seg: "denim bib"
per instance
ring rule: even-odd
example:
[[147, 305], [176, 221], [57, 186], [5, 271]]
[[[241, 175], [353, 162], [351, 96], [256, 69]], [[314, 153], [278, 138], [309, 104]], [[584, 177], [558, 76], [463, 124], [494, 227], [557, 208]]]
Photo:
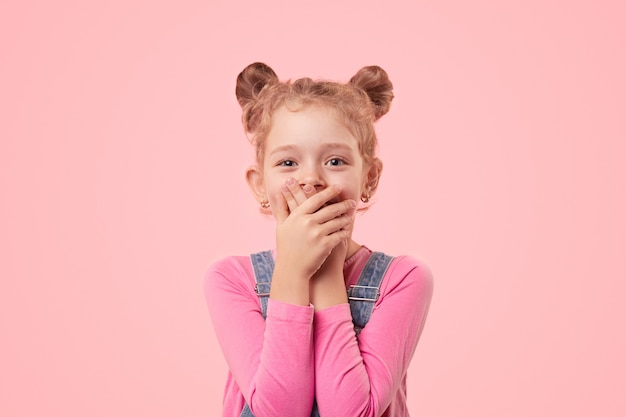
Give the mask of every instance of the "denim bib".
[[[348, 297], [355, 333], [358, 335], [368, 322], [373, 311], [374, 306], [380, 295], [380, 286], [389, 265], [393, 258], [381, 252], [372, 252], [361, 273], [356, 284], [351, 286], [348, 290]], [[269, 296], [274, 265], [272, 252], [268, 250], [250, 255], [255, 277], [255, 291], [259, 297], [263, 317], [266, 318], [267, 305]], [[240, 417], [254, 417], [247, 403], [241, 412]], [[314, 401], [311, 417], [320, 417], [316, 402]]]

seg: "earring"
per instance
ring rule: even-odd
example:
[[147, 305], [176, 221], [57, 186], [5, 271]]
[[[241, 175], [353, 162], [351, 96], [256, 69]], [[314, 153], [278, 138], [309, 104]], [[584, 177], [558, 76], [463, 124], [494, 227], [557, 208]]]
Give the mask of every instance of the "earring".
[[260, 202], [260, 204], [261, 208], [266, 209], [268, 209], [270, 206], [268, 201], [266, 200], [264, 200]]
[[370, 198], [370, 197], [369, 193], [365, 194], [362, 194], [360, 198], [363, 203], [365, 203], [369, 202]]

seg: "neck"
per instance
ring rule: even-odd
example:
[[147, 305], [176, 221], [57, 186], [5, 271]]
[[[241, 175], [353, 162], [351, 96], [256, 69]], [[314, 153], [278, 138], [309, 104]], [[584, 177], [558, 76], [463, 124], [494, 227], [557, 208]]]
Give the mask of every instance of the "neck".
[[346, 256], [346, 259], [350, 258], [353, 255], [363, 246], [350, 239], [349, 243], [348, 244], [348, 248]]

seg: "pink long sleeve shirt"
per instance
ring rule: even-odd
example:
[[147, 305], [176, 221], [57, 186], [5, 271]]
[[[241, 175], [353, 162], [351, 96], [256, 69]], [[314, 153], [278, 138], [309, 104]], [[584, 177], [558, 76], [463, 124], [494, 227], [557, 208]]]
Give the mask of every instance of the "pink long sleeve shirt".
[[[245, 255], [223, 258], [209, 267], [204, 278], [204, 292], [215, 331], [229, 368], [224, 396], [223, 417], [238, 417], [247, 402], [255, 417], [310, 417], [314, 399], [322, 417], [346, 417], [369, 416], [400, 417], [409, 416], [406, 404], [406, 372], [424, 325], [433, 290], [432, 274], [426, 265], [408, 256], [395, 257], [389, 267], [380, 288], [380, 294], [368, 323], [357, 337], [355, 333], [348, 302], [315, 312], [312, 306], [299, 306], [268, 299], [267, 318], [263, 320], [259, 299], [254, 290], [255, 280], [250, 258]], [[368, 248], [362, 247], [344, 263], [345, 288], [355, 284], [371, 252]]]

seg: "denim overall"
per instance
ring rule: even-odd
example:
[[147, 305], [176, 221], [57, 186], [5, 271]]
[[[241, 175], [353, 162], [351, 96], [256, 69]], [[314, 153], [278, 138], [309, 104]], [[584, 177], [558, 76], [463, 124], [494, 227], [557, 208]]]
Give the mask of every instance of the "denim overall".
[[[381, 252], [372, 252], [361, 273], [356, 284], [351, 286], [348, 291], [348, 296], [355, 332], [357, 336], [367, 323], [372, 313], [374, 305], [380, 295], [379, 289], [383, 278], [389, 265], [393, 258]], [[255, 291], [259, 297], [263, 316], [265, 319], [273, 271], [274, 263], [271, 250], [250, 255], [256, 280]], [[247, 403], [241, 412], [240, 417], [254, 417]], [[315, 400], [314, 402], [311, 417], [320, 417]]]

